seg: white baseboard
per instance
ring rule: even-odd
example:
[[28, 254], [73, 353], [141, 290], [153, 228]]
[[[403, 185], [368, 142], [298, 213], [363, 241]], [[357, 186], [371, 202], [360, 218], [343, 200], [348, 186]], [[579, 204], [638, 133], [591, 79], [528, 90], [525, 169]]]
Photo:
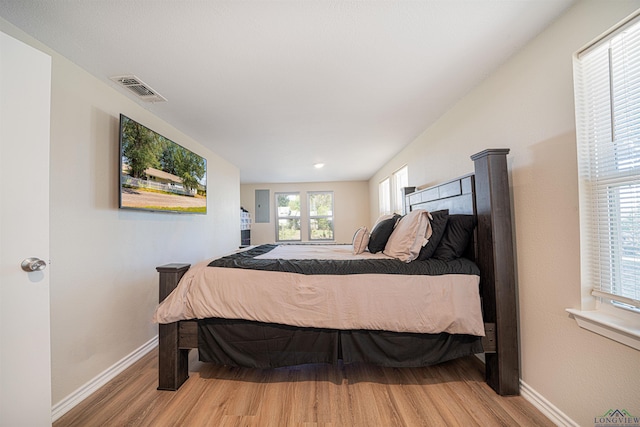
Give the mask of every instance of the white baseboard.
[[56, 404], [52, 407], [52, 422], [54, 422], [93, 393], [155, 348], [158, 344], [158, 337], [157, 335], [137, 349], [82, 386], [61, 401]]
[[520, 380], [520, 395], [533, 405], [555, 424], [558, 426], [577, 427], [580, 426], [547, 400], [541, 395], [522, 380]]

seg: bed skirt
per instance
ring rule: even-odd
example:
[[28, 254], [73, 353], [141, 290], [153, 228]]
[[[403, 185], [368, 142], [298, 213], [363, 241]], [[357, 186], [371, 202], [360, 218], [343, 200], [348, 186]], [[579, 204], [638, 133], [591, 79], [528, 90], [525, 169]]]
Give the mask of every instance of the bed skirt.
[[199, 357], [200, 361], [232, 366], [258, 368], [272, 368], [313, 363], [348, 363], [365, 362], [387, 367], [416, 367], [432, 365], [472, 354], [483, 352], [481, 337], [470, 335], [441, 333], [433, 334], [402, 333], [382, 331], [305, 328], [269, 323], [214, 318], [198, 320], [198, 339]]

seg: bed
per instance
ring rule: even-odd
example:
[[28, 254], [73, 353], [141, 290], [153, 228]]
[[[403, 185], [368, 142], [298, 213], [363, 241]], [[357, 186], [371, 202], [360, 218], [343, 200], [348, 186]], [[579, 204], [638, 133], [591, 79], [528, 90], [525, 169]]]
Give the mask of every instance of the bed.
[[[361, 243], [355, 235], [353, 245], [293, 245], [263, 245], [191, 267], [187, 264], [169, 264], [157, 267], [160, 277], [160, 306], [155, 318], [159, 325], [159, 390], [177, 390], [188, 377], [188, 353], [197, 347], [202, 361], [231, 365], [265, 368], [309, 363], [364, 362], [393, 367], [424, 366], [484, 351], [487, 383], [500, 395], [519, 395], [519, 361], [511, 211], [506, 159], [509, 149], [489, 149], [473, 155], [474, 173], [420, 190], [405, 188], [405, 217], [391, 221], [397, 231], [412, 218], [429, 216], [427, 236], [434, 242], [439, 229], [434, 215], [444, 212], [445, 217], [474, 221], [467, 244], [454, 258], [439, 257], [413, 261], [427, 247], [415, 241], [409, 259], [386, 256], [390, 247], [378, 254], [357, 251], [355, 259], [343, 259], [345, 248], [350, 252]], [[288, 288], [294, 282], [304, 295], [293, 303]], [[212, 291], [208, 285], [212, 280], [228, 286]], [[277, 279], [267, 288], [261, 284], [266, 277]], [[228, 302], [237, 297], [242, 303], [231, 309]], [[372, 230], [369, 248], [373, 246], [376, 229]], [[185, 305], [187, 293], [193, 299]]]

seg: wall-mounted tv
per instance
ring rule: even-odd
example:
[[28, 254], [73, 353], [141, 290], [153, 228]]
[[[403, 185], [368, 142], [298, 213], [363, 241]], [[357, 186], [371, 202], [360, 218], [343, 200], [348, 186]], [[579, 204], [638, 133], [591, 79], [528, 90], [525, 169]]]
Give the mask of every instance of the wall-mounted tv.
[[206, 170], [206, 159], [192, 152], [126, 116], [121, 114], [120, 119], [119, 144], [119, 204], [119, 208], [160, 212], [206, 214], [207, 207], [206, 196], [207, 175]]

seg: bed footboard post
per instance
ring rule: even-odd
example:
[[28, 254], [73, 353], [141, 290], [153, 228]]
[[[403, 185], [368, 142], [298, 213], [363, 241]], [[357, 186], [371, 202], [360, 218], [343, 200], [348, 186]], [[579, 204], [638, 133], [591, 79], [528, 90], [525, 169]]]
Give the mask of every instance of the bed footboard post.
[[486, 373], [487, 383], [500, 395], [519, 395], [519, 358], [517, 304], [514, 261], [510, 193], [506, 158], [509, 149], [489, 149], [471, 156], [475, 166], [476, 201], [478, 224], [478, 242], [483, 246], [478, 248], [478, 263], [481, 273], [481, 281], [485, 322], [495, 323], [496, 347], [495, 353], [486, 353]]
[[[158, 352], [159, 363], [158, 380], [159, 378], [158, 390], [169, 390], [176, 391], [188, 377], [188, 359], [189, 349], [179, 349], [179, 322], [167, 324], [159, 324], [159, 354]], [[160, 275], [159, 280], [159, 301], [162, 302], [171, 292], [177, 285], [179, 281], [189, 268], [190, 264], [168, 264], [156, 268]]]

